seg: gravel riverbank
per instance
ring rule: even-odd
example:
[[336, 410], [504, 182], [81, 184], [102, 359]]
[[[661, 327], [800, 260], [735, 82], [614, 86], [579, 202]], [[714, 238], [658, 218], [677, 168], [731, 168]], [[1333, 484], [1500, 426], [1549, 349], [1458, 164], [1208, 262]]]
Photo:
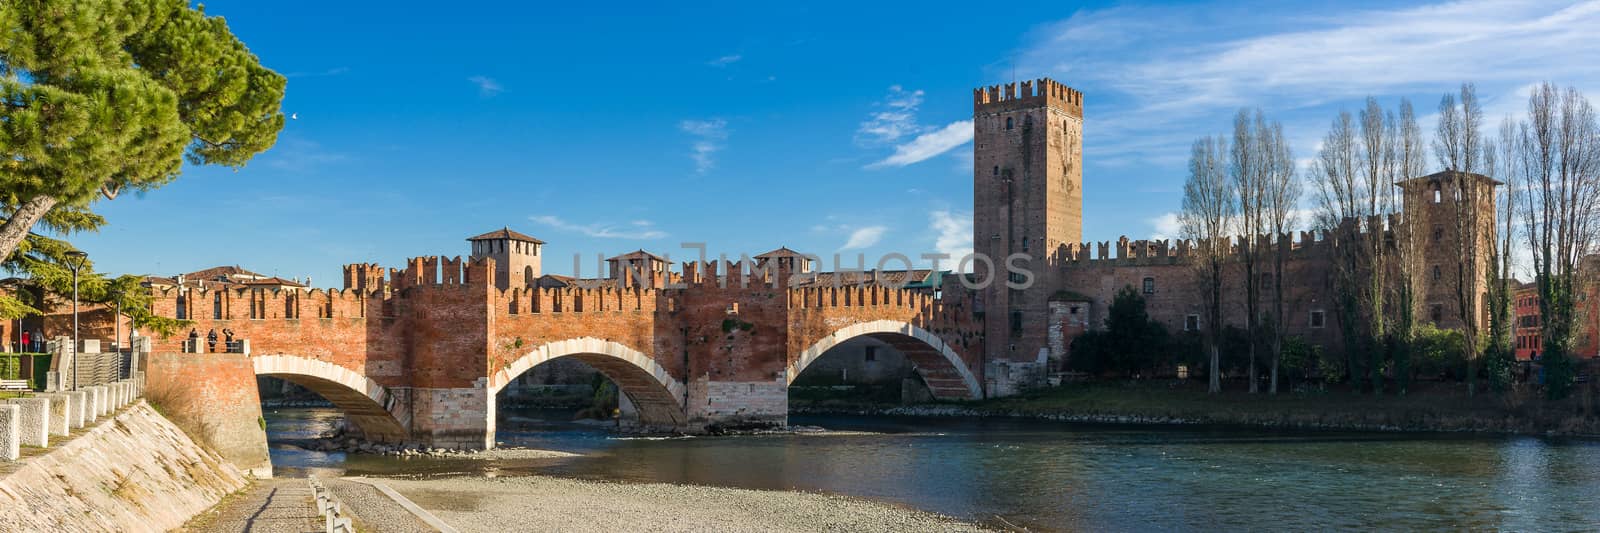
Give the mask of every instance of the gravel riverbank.
[[533, 476], [489, 478], [438, 478], [423, 480], [385, 479], [379, 480], [461, 531], [803, 531], [889, 532], [894, 531], [983, 531], [978, 526], [931, 513], [847, 497], [801, 492], [765, 491], [667, 484], [626, 484]]

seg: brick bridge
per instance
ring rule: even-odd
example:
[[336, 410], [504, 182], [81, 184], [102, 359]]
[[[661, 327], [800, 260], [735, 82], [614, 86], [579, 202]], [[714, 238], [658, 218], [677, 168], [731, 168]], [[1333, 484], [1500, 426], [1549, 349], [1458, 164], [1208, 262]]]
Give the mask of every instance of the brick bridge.
[[[484, 449], [494, 445], [496, 394], [516, 377], [546, 361], [566, 357], [580, 359], [613, 380], [635, 408], [639, 427], [698, 432], [714, 425], [783, 425], [787, 420], [787, 387], [808, 365], [837, 344], [863, 335], [882, 340], [906, 354], [937, 399], [982, 398], [980, 328], [962, 291], [894, 288], [880, 285], [801, 286], [789, 265], [721, 263], [688, 263], [668, 280], [647, 275], [597, 287], [501, 287], [506, 275], [490, 257], [469, 260], [424, 256], [386, 274], [375, 265], [347, 265], [345, 290], [285, 290], [181, 287], [156, 290], [153, 311], [163, 316], [188, 317], [199, 333], [229, 330], [247, 343], [256, 375], [281, 378], [309, 388], [333, 402], [369, 440]], [[184, 352], [182, 336], [154, 340], [155, 352]]]

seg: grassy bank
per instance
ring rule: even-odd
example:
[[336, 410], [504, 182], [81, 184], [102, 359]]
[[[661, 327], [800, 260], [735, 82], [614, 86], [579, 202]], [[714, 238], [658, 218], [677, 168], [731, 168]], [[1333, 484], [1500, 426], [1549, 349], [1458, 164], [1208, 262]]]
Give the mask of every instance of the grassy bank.
[[1205, 392], [1203, 382], [1130, 381], [1110, 383], [1070, 384], [1006, 398], [915, 406], [856, 403], [834, 400], [809, 402], [791, 400], [791, 408], [799, 412], [872, 412], [884, 414], [1030, 417], [1087, 422], [1236, 425], [1275, 427], [1399, 431], [1457, 431], [1600, 436], [1600, 396], [1592, 387], [1582, 387], [1566, 400], [1546, 401], [1533, 390], [1468, 396], [1462, 384], [1422, 383], [1406, 395], [1361, 393], [1339, 390], [1252, 395], [1242, 390], [1227, 390], [1214, 396]]

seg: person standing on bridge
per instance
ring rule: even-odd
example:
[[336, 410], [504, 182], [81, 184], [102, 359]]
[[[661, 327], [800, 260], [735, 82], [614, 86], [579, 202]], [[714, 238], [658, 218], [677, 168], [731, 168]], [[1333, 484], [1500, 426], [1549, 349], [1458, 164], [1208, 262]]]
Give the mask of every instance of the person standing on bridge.
[[24, 330], [20, 334], [19, 351], [26, 352], [32, 351], [33, 347], [31, 343], [30, 331]]
[[192, 350], [192, 353], [199, 353], [199, 335], [196, 329], [192, 328], [188, 336], [188, 344], [186, 348], [188, 350]]
[[211, 329], [207, 335], [208, 353], [214, 353], [215, 349], [218, 339], [217, 333], [215, 329]]

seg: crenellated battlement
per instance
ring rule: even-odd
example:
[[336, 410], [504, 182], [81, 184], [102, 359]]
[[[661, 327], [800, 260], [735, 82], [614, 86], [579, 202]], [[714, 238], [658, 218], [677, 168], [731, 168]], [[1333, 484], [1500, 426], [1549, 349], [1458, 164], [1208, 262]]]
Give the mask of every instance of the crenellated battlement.
[[382, 299], [382, 293], [348, 289], [220, 288], [197, 288], [171, 287], [151, 290], [151, 309], [156, 315], [191, 320], [239, 320], [365, 317], [367, 301], [373, 298]]
[[490, 257], [463, 260], [460, 256], [451, 257], [435, 256], [421, 256], [407, 259], [404, 269], [389, 269], [391, 287], [396, 290], [425, 286], [477, 286], [492, 284], [496, 261]]
[[986, 112], [1008, 111], [1027, 107], [1054, 106], [1068, 111], [1077, 116], [1082, 116], [1083, 102], [1083, 93], [1066, 85], [1049, 78], [1041, 78], [1037, 80], [1031, 80], [977, 88], [973, 90], [975, 113]]
[[636, 286], [622, 287], [606, 284], [595, 287], [534, 288], [530, 287], [496, 290], [494, 294], [497, 309], [506, 315], [517, 315], [559, 313], [575, 313], [621, 311], [655, 311], [660, 290]]

